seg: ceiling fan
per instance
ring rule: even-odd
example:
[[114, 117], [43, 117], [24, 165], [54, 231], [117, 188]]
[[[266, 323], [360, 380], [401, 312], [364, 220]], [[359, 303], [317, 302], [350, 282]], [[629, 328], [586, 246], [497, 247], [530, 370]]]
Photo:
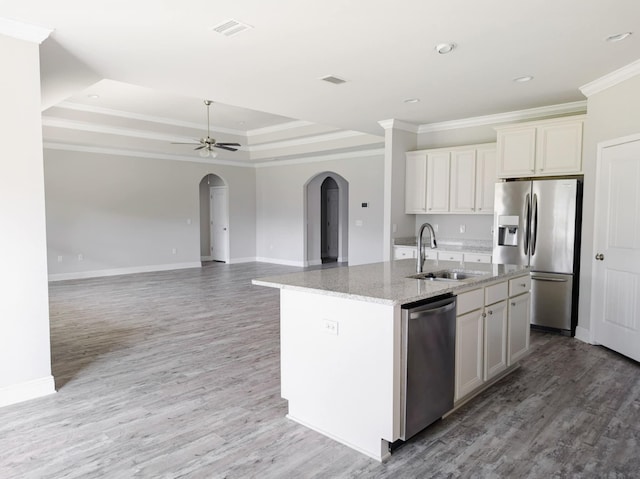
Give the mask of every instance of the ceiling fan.
[[199, 151], [201, 156], [205, 157], [210, 156], [214, 158], [218, 155], [217, 154], [214, 149], [215, 148], [231, 151], [236, 151], [241, 145], [238, 143], [218, 142], [210, 136], [210, 106], [213, 102], [210, 100], [203, 100], [207, 108], [207, 136], [193, 142], [184, 143], [178, 142], [174, 142], [171, 144], [179, 144], [198, 145], [193, 150]]

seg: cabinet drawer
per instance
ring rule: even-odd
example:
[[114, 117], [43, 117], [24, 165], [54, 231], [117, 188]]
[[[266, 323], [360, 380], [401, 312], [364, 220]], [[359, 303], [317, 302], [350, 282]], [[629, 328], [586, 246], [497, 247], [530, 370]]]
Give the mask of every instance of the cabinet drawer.
[[456, 261], [460, 261], [460, 263], [463, 259], [463, 253], [451, 252], [441, 251], [439, 252], [438, 253], [438, 260]]
[[428, 249], [424, 251], [424, 259], [427, 260], [437, 260], [438, 258], [438, 252], [430, 249]]
[[505, 281], [485, 288], [485, 304], [488, 305], [501, 301], [507, 298], [509, 292], [508, 283]]
[[469, 253], [464, 253], [464, 262], [485, 263], [491, 263], [491, 255], [487, 254]]
[[471, 291], [457, 295], [457, 315], [461, 315], [473, 310], [482, 308], [484, 304], [483, 289], [481, 288], [476, 290]]
[[416, 253], [416, 249], [411, 247], [395, 246], [394, 249], [394, 259], [400, 259], [415, 258]]
[[510, 279], [509, 282], [509, 296], [514, 296], [530, 291], [531, 287], [531, 279], [529, 275]]

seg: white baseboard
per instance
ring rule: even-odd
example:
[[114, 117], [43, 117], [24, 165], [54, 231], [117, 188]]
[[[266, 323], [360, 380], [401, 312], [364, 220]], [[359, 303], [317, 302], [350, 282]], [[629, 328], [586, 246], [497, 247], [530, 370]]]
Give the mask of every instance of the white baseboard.
[[323, 264], [321, 259], [317, 259], [315, 260], [310, 260], [306, 262], [306, 266], [315, 266]]
[[230, 258], [228, 262], [228, 264], [239, 264], [244, 263], [255, 262], [258, 260], [254, 257], [246, 257], [244, 258]]
[[1, 388], [0, 389], [0, 407], [2, 407], [45, 396], [56, 392], [54, 380], [53, 376], [49, 376]]
[[201, 256], [201, 261], [204, 262], [209, 261], [213, 261], [213, 258], [210, 256]]
[[590, 330], [579, 326], [577, 326], [576, 329], [575, 334], [575, 338], [581, 341], [589, 344], [593, 344], [591, 337]]
[[133, 267], [99, 270], [68, 273], [50, 274], [48, 278], [50, 282], [58, 281], [101, 277], [130, 274], [163, 271], [193, 268], [201, 268], [201, 262], [190, 262], [188, 263], [178, 263], [159, 265], [152, 265]]
[[297, 261], [285, 260], [273, 258], [257, 257], [254, 261], [273, 264], [277, 264], [291, 266], [302, 267], [306, 266], [304, 261]]

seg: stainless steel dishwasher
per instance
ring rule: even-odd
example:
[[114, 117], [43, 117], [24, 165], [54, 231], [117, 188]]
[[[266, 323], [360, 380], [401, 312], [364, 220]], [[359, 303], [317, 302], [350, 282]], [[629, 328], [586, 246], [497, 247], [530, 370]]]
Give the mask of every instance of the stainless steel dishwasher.
[[402, 417], [401, 440], [405, 441], [441, 417], [453, 408], [454, 396], [456, 307], [456, 296], [446, 295], [418, 302], [403, 305], [401, 319], [403, 348], [402, 352], [401, 409]]

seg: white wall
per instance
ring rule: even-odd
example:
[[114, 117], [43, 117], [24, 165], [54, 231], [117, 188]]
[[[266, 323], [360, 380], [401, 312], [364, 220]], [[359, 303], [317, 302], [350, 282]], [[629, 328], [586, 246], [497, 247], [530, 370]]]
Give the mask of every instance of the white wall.
[[40, 108], [39, 60], [38, 45], [0, 35], [0, 56], [3, 62], [0, 78], [0, 130], [2, 134], [0, 145], [0, 209], [2, 265], [0, 269], [0, 406], [55, 392], [50, 364], [49, 323], [46, 258], [45, 209]]
[[[348, 259], [350, 265], [381, 261], [382, 255], [384, 159], [382, 155], [311, 162], [287, 163], [271, 166], [259, 167], [256, 172], [257, 200], [257, 255], [260, 260], [302, 266], [305, 260], [304, 247], [304, 238], [305, 184], [319, 173], [334, 172], [344, 178], [349, 184], [349, 228]], [[370, 205], [366, 208], [360, 207], [364, 201]], [[358, 221], [363, 224], [357, 227]]]
[[45, 153], [46, 190], [49, 273], [55, 279], [195, 266], [200, 263], [200, 200], [199, 185], [202, 178], [211, 173], [222, 177], [229, 185], [230, 241], [231, 262], [255, 258], [255, 171], [251, 168], [227, 166], [47, 149]]
[[579, 333], [582, 338], [587, 339], [592, 322], [590, 305], [593, 274], [592, 270], [595, 252], [593, 248], [594, 231], [603, 225], [595, 225], [594, 216], [595, 207], [596, 165], [597, 146], [600, 142], [640, 133], [640, 75], [594, 95], [588, 98], [588, 114], [585, 122], [583, 148], [584, 185], [582, 241], [579, 309], [579, 328], [584, 329]]

